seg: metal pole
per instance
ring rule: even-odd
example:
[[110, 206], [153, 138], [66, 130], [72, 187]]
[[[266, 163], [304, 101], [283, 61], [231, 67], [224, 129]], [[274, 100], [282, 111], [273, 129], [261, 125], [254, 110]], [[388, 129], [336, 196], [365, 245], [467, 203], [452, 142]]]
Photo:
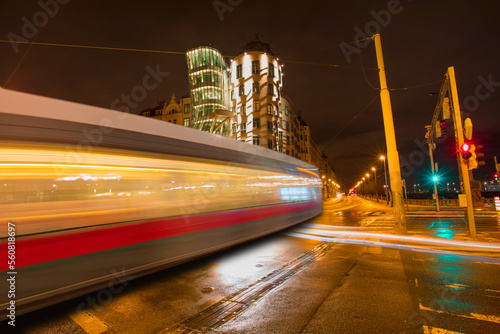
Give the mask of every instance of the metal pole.
[[387, 179], [387, 171], [385, 158], [383, 159], [384, 165], [384, 169], [385, 185], [385, 191], [387, 206], [389, 203], [389, 193]]
[[374, 168], [374, 174], [375, 180], [374, 178], [375, 184], [375, 192], [377, 201], [378, 203], [378, 192], [377, 185], [378, 187], [377, 180], [377, 175], [376, 168]]
[[448, 68], [447, 72], [449, 77], [450, 91], [450, 97], [453, 104], [453, 117], [455, 124], [456, 148], [459, 164], [459, 169], [461, 172], [463, 187], [467, 200], [467, 216], [469, 225], [469, 229], [471, 237], [476, 237], [475, 219], [474, 217], [472, 196], [468, 166], [463, 160], [460, 149], [464, 142], [463, 125], [459, 103], [454, 68], [453, 66]]
[[373, 37], [375, 44], [377, 60], [379, 70], [380, 88], [380, 94], [383, 116], [387, 150], [387, 155], [391, 186], [392, 198], [394, 207], [393, 211], [395, 224], [395, 231], [401, 233], [406, 233], [406, 225], [405, 210], [403, 200], [399, 155], [397, 149], [396, 139], [389, 90], [388, 90], [381, 44], [380, 34], [375, 34]]
[[[432, 177], [436, 176], [435, 175], [435, 167], [433, 159], [433, 152], [432, 145], [429, 141], [428, 145], [429, 147], [429, 153], [431, 165]], [[437, 182], [433, 180], [434, 186], [434, 194], [435, 198], [436, 210], [438, 213], [440, 210], [438, 194], [437, 186]], [[429, 133], [430, 137], [432, 134]]]

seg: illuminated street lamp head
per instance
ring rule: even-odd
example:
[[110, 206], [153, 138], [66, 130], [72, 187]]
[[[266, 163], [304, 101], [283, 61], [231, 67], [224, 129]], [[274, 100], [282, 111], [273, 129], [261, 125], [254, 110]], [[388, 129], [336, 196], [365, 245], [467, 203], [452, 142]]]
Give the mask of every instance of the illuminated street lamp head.
[[434, 182], [438, 182], [439, 181], [439, 177], [435, 175], [435, 177], [434, 175], [432, 179]]
[[365, 177], [363, 177], [362, 179], [364, 182], [365, 178]]
[[377, 169], [374, 167], [372, 167], [371, 170], [374, 171]]
[[385, 160], [385, 156], [381, 155], [380, 158], [380, 160]]
[[366, 177], [369, 177], [371, 175], [368, 173], [367, 172]]

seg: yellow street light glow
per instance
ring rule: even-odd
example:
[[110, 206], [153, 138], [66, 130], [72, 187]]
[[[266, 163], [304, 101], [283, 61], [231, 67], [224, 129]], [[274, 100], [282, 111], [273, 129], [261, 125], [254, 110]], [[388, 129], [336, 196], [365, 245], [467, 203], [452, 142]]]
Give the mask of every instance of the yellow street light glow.
[[367, 179], [370, 175], [368, 172], [366, 175]]
[[385, 160], [385, 156], [381, 155], [380, 158], [380, 160]]
[[372, 167], [371, 170], [374, 171], [377, 169], [374, 167]]

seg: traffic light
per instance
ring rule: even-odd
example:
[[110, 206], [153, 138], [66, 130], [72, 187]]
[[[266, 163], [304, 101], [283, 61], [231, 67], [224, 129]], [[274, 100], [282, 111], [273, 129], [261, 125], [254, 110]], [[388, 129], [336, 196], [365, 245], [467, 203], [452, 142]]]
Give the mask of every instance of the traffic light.
[[446, 123], [446, 121], [440, 121], [442, 122], [438, 122], [440, 123], [441, 135], [443, 136], [447, 134]]
[[484, 153], [477, 152], [478, 149], [482, 149], [484, 147], [481, 145], [470, 145], [470, 150], [469, 150], [471, 155], [468, 161], [468, 168], [469, 170], [476, 169], [480, 166], [485, 164], [485, 162], [477, 159], [480, 158], [484, 157]]
[[475, 147], [475, 152], [478, 165], [479, 166], [485, 165], [486, 164], [485, 161], [481, 160], [478, 159], [483, 158], [484, 158], [484, 153], [480, 152], [477, 151], [483, 149], [483, 145], [474, 145]]
[[498, 182], [498, 174], [495, 173], [493, 176], [495, 181]]
[[436, 121], [435, 126], [436, 138], [439, 138], [447, 134], [446, 125], [446, 121], [442, 120], [444, 121]]
[[462, 157], [465, 161], [467, 163], [469, 159], [470, 159], [472, 155], [471, 150], [471, 146], [468, 142], [464, 142], [461, 146], [460, 149]]
[[439, 176], [435, 175], [432, 177], [433, 182], [435, 183], [439, 182]]

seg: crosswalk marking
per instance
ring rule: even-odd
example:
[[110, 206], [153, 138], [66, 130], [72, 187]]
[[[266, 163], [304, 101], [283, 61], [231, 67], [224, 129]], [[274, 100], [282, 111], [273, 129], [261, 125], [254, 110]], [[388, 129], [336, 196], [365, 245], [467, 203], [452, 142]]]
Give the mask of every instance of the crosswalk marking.
[[439, 310], [435, 310], [428, 307], [423, 306], [420, 302], [419, 306], [421, 310], [429, 311], [453, 316], [457, 316], [470, 319], [479, 320], [497, 323], [500, 324], [500, 317], [491, 315], [486, 315], [474, 313], [470, 313], [470, 315], [458, 314], [450, 313], [445, 311]]
[[109, 330], [109, 328], [106, 324], [96, 317], [87, 312], [83, 311], [74, 312], [67, 315], [80, 326], [86, 333], [91, 334], [100, 334], [105, 332]]
[[445, 329], [429, 326], [423, 325], [424, 334], [463, 334], [465, 333], [453, 331]]

